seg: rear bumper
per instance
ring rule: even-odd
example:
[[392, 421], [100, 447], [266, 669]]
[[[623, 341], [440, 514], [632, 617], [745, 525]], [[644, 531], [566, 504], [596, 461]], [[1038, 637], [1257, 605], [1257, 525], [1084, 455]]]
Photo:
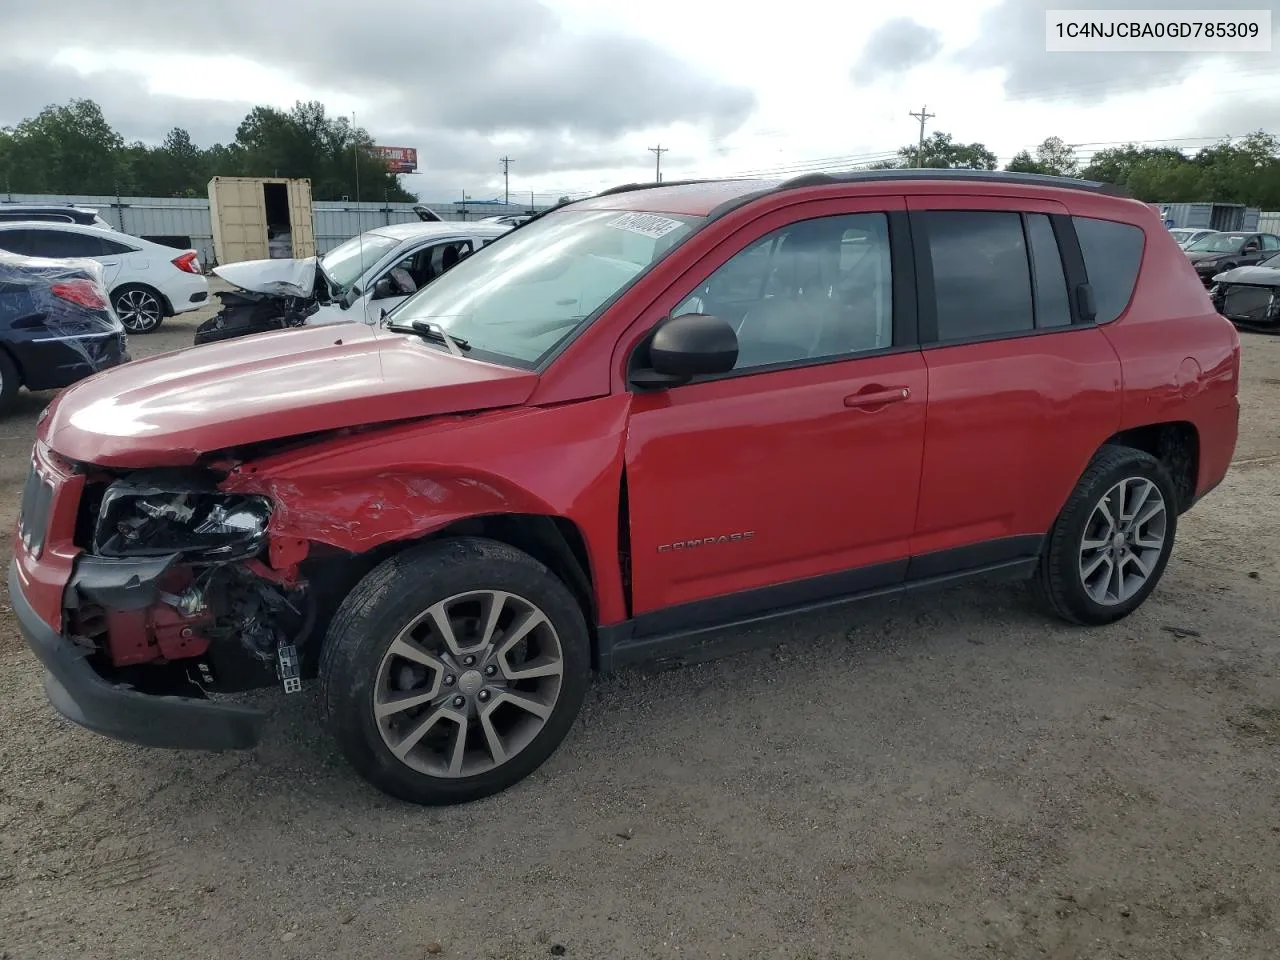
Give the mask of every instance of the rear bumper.
[[161, 290], [168, 301], [174, 315], [192, 311], [208, 305], [209, 299], [208, 281], [204, 276], [186, 273], [175, 268], [173, 272], [176, 276], [166, 278]]
[[46, 696], [62, 716], [89, 730], [113, 738], [150, 747], [217, 751], [250, 749], [260, 741], [263, 722], [263, 712], [236, 705], [220, 704], [200, 699], [146, 694], [112, 682], [99, 675], [87, 660], [85, 652], [42, 620], [25, 596], [16, 558], [7, 571], [10, 602], [24, 638], [44, 667]]
[[127, 349], [125, 335], [118, 333], [107, 333], [75, 336], [47, 336], [23, 340], [13, 340], [7, 344], [20, 368], [24, 385], [31, 390], [60, 389], [101, 371], [127, 362], [131, 359]]

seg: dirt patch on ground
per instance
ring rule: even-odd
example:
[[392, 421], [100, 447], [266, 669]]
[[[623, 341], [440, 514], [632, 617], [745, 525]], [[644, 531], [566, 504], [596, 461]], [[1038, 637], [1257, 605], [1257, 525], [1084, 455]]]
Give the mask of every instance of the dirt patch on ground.
[[[388, 800], [357, 781], [319, 729], [315, 695], [255, 697], [272, 711], [272, 735], [255, 753], [217, 756], [146, 751], [84, 733], [56, 717], [43, 698], [38, 668], [0, 608], [0, 956], [16, 958], [319, 957], [456, 958], [627, 957], [959, 958], [1273, 958], [1280, 955], [1280, 599], [1280, 341], [1246, 335], [1243, 435], [1230, 479], [1182, 521], [1178, 547], [1161, 587], [1139, 614], [1107, 630], [1073, 630], [1043, 618], [1017, 587], [970, 589], [808, 618], [726, 639], [719, 658], [674, 669], [639, 669], [597, 682], [571, 739], [538, 774], [505, 795], [464, 808], [425, 811]], [[11, 529], [35, 415], [47, 398], [31, 397], [20, 416], [0, 422], [0, 524]], [[137, 352], [187, 345], [199, 316], [135, 341]]]

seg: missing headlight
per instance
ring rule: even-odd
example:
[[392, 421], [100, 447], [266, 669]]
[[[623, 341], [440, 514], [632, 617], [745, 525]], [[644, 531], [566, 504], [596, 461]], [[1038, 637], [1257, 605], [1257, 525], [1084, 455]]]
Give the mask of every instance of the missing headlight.
[[93, 537], [93, 551], [103, 557], [137, 557], [180, 553], [188, 562], [224, 563], [256, 556], [265, 544], [270, 513], [270, 502], [259, 496], [228, 494], [197, 483], [154, 484], [128, 478], [111, 484], [103, 494]]

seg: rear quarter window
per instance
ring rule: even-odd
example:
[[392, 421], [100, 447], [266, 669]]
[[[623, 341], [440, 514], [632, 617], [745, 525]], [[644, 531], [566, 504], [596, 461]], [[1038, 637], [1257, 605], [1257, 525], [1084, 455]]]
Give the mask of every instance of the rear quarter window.
[[1140, 227], [1118, 222], [1075, 216], [1073, 222], [1085, 264], [1088, 280], [1093, 289], [1097, 312], [1096, 323], [1107, 323], [1113, 321], [1124, 311], [1132, 297], [1141, 263], [1145, 237]]

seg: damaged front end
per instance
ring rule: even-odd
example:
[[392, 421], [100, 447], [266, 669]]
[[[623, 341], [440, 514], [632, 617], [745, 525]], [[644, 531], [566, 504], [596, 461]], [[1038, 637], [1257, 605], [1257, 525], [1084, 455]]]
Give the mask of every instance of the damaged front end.
[[194, 338], [195, 346], [255, 334], [301, 326], [324, 304], [331, 302], [334, 293], [319, 266], [317, 257], [296, 260], [267, 260], [233, 263], [214, 268], [213, 273], [237, 289], [216, 293], [221, 307], [216, 315], [198, 326]]
[[1261, 332], [1275, 332], [1280, 330], [1280, 270], [1272, 268], [1248, 267], [1229, 271], [1214, 277], [1214, 283], [1208, 293], [1216, 311], [1242, 330]]
[[238, 290], [219, 292], [220, 310], [215, 316], [198, 325], [194, 338], [194, 346], [234, 339], [253, 334], [282, 330], [305, 325], [308, 318], [320, 308], [321, 301], [314, 297], [290, 296]]
[[[249, 707], [217, 702], [213, 696], [280, 684], [286, 694], [299, 691], [303, 677], [315, 675], [320, 592], [308, 569], [309, 542], [273, 539], [269, 531], [273, 505], [263, 496], [221, 491], [217, 473], [200, 469], [166, 469], [114, 475], [72, 468], [64, 474], [47, 453], [45, 463], [37, 455], [25, 493], [10, 581], [15, 611], [29, 643], [46, 666], [48, 697], [64, 715], [86, 727], [117, 738], [154, 746], [221, 750], [250, 748], [259, 741], [262, 715]], [[71, 566], [61, 598], [60, 624], [50, 624], [49, 612], [34, 609], [43, 562], [55, 566], [63, 556]], [[63, 518], [69, 543], [58, 539], [59, 515]]]

